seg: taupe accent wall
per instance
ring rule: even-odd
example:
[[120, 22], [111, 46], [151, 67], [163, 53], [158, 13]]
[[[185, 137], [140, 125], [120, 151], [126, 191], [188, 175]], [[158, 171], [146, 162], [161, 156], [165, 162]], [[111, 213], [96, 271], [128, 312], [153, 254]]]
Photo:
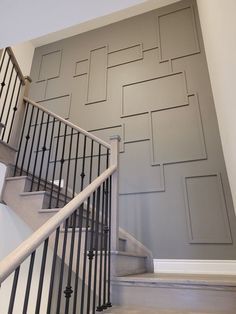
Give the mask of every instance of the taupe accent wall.
[[70, 121], [106, 140], [112, 135], [117, 134], [121, 135], [120, 152], [120, 225], [151, 249], [155, 258], [208, 259], [236, 259], [236, 221], [224, 161], [208, 72], [195, 1], [182, 1], [176, 4], [146, 13], [108, 26], [37, 48], [35, 52], [31, 76], [33, 80], [30, 93], [31, 98]]

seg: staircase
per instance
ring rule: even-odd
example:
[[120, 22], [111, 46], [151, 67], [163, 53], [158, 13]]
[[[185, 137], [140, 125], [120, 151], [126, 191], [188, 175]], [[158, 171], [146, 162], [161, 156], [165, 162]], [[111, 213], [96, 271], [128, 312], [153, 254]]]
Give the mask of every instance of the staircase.
[[27, 97], [30, 79], [24, 77], [11, 49], [4, 50], [0, 65], [0, 139], [0, 161], [7, 165], [7, 172], [2, 196], [2, 200], [33, 230], [33, 234], [0, 263], [0, 314], [23, 313], [64, 313], [93, 313], [106, 310], [107, 313], [193, 313], [236, 313], [236, 281], [234, 277], [193, 276], [158, 274], [153, 274], [153, 260], [151, 252], [127, 232], [119, 227], [118, 197], [119, 141], [117, 136], [112, 137], [109, 144], [66, 120], [47, 110]]

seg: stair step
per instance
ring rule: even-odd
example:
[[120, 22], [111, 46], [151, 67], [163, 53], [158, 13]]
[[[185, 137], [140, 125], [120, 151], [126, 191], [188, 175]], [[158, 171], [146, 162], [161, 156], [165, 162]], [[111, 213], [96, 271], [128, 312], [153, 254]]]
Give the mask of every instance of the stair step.
[[113, 303], [117, 305], [136, 306], [145, 306], [155, 308], [158, 310], [176, 310], [176, 313], [187, 313], [190, 311], [200, 313], [236, 313], [236, 276], [196, 275], [174, 274], [163, 274], [146, 273], [137, 275], [130, 275], [121, 277], [113, 278], [112, 283], [113, 299]]

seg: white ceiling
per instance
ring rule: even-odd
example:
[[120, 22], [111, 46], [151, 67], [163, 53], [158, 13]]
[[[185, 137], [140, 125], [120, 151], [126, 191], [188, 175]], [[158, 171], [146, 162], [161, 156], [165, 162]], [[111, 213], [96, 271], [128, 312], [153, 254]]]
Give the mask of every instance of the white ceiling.
[[0, 7], [1, 16], [0, 23], [0, 48], [30, 40], [32, 40], [34, 46], [39, 46], [89, 30], [109, 24], [147, 11], [179, 1], [180, 0], [88, 0], [23, 0], [19, 1], [15, 0], [0, 0]]

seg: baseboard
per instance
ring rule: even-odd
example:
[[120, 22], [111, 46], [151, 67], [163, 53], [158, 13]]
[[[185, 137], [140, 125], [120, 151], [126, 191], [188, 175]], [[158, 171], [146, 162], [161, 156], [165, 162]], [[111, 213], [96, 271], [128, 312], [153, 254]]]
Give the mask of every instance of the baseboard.
[[169, 259], [154, 259], [154, 273], [171, 273], [194, 274], [208, 274], [229, 275], [236, 275], [236, 260], [201, 260]]

